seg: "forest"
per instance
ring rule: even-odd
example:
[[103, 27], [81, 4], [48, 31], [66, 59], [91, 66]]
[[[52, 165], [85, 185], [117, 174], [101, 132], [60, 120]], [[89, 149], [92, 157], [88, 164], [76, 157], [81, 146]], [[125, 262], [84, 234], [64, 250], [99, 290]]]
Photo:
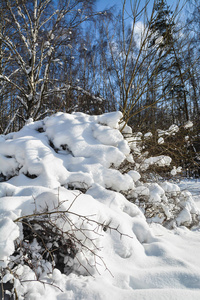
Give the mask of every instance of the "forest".
[[[27, 121], [31, 119], [35, 121], [60, 111], [69, 113], [76, 112], [82, 112], [95, 115], [118, 110], [122, 112], [125, 123], [132, 127], [133, 131], [145, 133], [151, 131], [152, 137], [148, 142], [148, 147], [152, 154], [170, 154], [177, 165], [181, 165], [186, 170], [184, 175], [199, 176], [200, 126], [199, 112], [200, 108], [199, 53], [200, 7], [199, 0], [179, 1], [170, 8], [166, 0], [144, 1], [139, 0], [129, 1], [124, 0], [119, 11], [115, 6], [105, 11], [97, 11], [96, 0], [75, 0], [71, 1], [37, 0], [30, 1], [24, 0], [2, 0], [0, 10], [0, 134], [6, 134], [21, 129]], [[160, 130], [166, 130], [175, 123], [180, 129], [176, 137], [170, 135], [165, 142], [155, 143], [160, 136]], [[189, 132], [185, 133], [185, 125], [189, 121], [191, 125]], [[131, 9], [127, 10], [127, 2]]]

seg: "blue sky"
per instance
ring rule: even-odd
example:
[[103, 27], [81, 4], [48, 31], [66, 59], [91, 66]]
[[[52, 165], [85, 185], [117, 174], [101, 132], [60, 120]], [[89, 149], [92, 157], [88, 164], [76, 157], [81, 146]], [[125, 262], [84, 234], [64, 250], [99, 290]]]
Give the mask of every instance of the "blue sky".
[[[108, 8], [113, 5], [118, 5], [116, 6], [120, 9], [122, 6], [123, 0], [97, 0], [97, 7], [99, 10], [103, 10]], [[175, 4], [173, 3], [176, 3], [176, 0], [167, 0], [167, 4], [171, 6]], [[127, 0], [127, 10], [128, 8], [129, 6], [130, 8], [130, 0]], [[145, 4], [146, 1], [145, 0], [141, 0], [141, 4]], [[186, 1], [184, 0], [180, 0], [180, 3], [184, 3]], [[149, 1], [153, 3], [153, 0], [151, 0]], [[132, 0], [133, 3], [134, 0]]]
[[120, 7], [122, 4], [121, 0], [97, 0], [97, 7], [101, 10], [103, 10], [108, 8], [113, 5], [116, 5]]

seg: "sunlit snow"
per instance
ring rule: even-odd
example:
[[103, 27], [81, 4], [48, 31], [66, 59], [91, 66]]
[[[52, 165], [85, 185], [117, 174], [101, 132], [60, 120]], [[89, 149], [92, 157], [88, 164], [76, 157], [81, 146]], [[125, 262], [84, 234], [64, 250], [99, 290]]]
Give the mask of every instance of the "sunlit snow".
[[[120, 173], [120, 167], [124, 161], [134, 162], [130, 149], [139, 151], [134, 139], [125, 139], [119, 129], [124, 125], [120, 121], [123, 115], [119, 112], [92, 116], [81, 113], [66, 114], [58, 113], [38, 122], [30, 122], [18, 132], [0, 136], [0, 266], [5, 270], [12, 261], [17, 241], [23, 239], [21, 216], [26, 216], [26, 221], [33, 214], [41, 214], [45, 219], [48, 212], [52, 213], [49, 220], [58, 228], [62, 229], [63, 237], [69, 242], [70, 237], [66, 234], [74, 233], [77, 244], [76, 254], [70, 253], [63, 258], [63, 272], [41, 256], [36, 270], [32, 269], [30, 264], [22, 264], [14, 267], [13, 275], [7, 270], [2, 279], [3, 283], [13, 283], [19, 299], [29, 299], [33, 300], [44, 299], [73, 300], [82, 299], [86, 300], [101, 299], [108, 300], [113, 299], [160, 300], [164, 299], [177, 300], [181, 299], [194, 300], [200, 299], [200, 231], [198, 226], [190, 230], [182, 225], [191, 224], [193, 215], [199, 213], [200, 193], [200, 182], [192, 182], [186, 187], [185, 181], [177, 185], [169, 182], [155, 183], [143, 183], [138, 169]], [[158, 221], [148, 223], [141, 208], [126, 199], [126, 195], [137, 203], [137, 197], [148, 198], [148, 202], [162, 205], [166, 220], [172, 220], [171, 199], [175, 198], [181, 205], [182, 209], [173, 222], [170, 230], [162, 226], [163, 217], [156, 216], [152, 221]], [[143, 164], [144, 171], [153, 164], [170, 165], [171, 160], [168, 156], [146, 158]], [[32, 242], [27, 244], [33, 256], [32, 262], [37, 259], [40, 246], [34, 238]], [[124, 127], [124, 133], [130, 133], [130, 128]], [[195, 196], [191, 194], [195, 185]], [[172, 128], [170, 133], [178, 130]], [[185, 188], [190, 190], [182, 193]]]

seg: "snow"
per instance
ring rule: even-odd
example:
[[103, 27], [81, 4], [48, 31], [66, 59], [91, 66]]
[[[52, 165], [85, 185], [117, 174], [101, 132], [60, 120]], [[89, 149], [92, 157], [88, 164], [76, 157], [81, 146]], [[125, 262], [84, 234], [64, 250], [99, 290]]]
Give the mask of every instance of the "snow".
[[163, 189], [165, 192], [172, 193], [174, 195], [178, 195], [176, 194], [180, 192], [180, 187], [178, 185], [168, 182], [163, 182], [161, 183], [160, 184], [160, 185]]
[[146, 132], [148, 133], [144, 134], [144, 138], [147, 139], [154, 137], [152, 136], [154, 135], [150, 132]]
[[137, 171], [133, 170], [129, 171], [128, 173], [132, 178], [134, 182], [137, 182], [141, 177], [141, 176]]
[[159, 156], [154, 157], [150, 157], [146, 159], [145, 159], [142, 165], [142, 169], [144, 170], [148, 169], [151, 165], [156, 165], [161, 167], [168, 166], [169, 166], [172, 160], [171, 159], [169, 156], [161, 155]]
[[161, 136], [158, 140], [158, 144], [163, 144], [164, 142], [164, 140]]
[[150, 184], [149, 185], [150, 197], [149, 201], [152, 202], [161, 202], [161, 199], [164, 195], [165, 194], [164, 191], [161, 186], [160, 186], [156, 183], [152, 183]]
[[[66, 114], [58, 113], [37, 122], [30, 121], [18, 132], [0, 136], [0, 219], [0, 264], [3, 269], [2, 280], [5, 285], [9, 282], [13, 284], [19, 299], [29, 299], [33, 300], [44, 299], [60, 300], [69, 299], [107, 300], [114, 299], [159, 300], [200, 299], [200, 293], [200, 229], [198, 225], [190, 230], [182, 225], [192, 223], [192, 214], [197, 214], [200, 207], [200, 181], [182, 181], [178, 185], [171, 182], [158, 182], [144, 183], [138, 170], [132, 169], [124, 173], [119, 171], [124, 161], [134, 162], [131, 151], [139, 152], [138, 142], [141, 138], [141, 134], [125, 139], [119, 129], [123, 127], [121, 112], [116, 112], [95, 116], [91, 116], [81, 113]], [[59, 264], [55, 266], [45, 258], [42, 247], [36, 237], [24, 244], [29, 254], [29, 263], [24, 263], [14, 249], [20, 240], [22, 243], [24, 232], [22, 228], [28, 220], [36, 223], [28, 223], [36, 232], [42, 228], [40, 222], [52, 224], [52, 236], [56, 231], [55, 240], [61, 231], [63, 244], [58, 245], [59, 240], [54, 241], [62, 255], [63, 270], [59, 270]], [[161, 205], [168, 219], [172, 218], [171, 202], [173, 198], [182, 208], [173, 220], [173, 229], [167, 229], [160, 222], [164, 217], [156, 215], [154, 219], [159, 221], [148, 223], [141, 208], [126, 199], [129, 197], [147, 199], [148, 204]], [[145, 171], [151, 164], [170, 165], [171, 159], [165, 156], [147, 158], [142, 164]], [[123, 129], [123, 134], [131, 134], [128, 126]], [[17, 259], [22, 262], [17, 266], [13, 265], [12, 261]], [[50, 236], [47, 247], [51, 249], [53, 241]], [[74, 248], [69, 246], [69, 236], [74, 244]], [[174, 126], [169, 132], [174, 132], [177, 130]], [[8, 270], [12, 267], [12, 273]]]
[[158, 129], [157, 132], [158, 130], [158, 136], [161, 137], [166, 135], [167, 136], [175, 135], [175, 132], [176, 134], [179, 130], [179, 127], [176, 125], [174, 124], [170, 126], [168, 130], [162, 130]]
[[171, 171], [171, 175], [174, 176], [178, 173], [181, 173], [182, 171], [182, 167], [175, 168], [177, 167], [173, 166], [173, 169]]
[[5, 216], [1, 219], [0, 224], [1, 233], [0, 238], [0, 266], [3, 267], [7, 266], [8, 262], [8, 258], [14, 251], [14, 240], [18, 238], [19, 234], [19, 229], [17, 225], [11, 220], [12, 219], [6, 216]]
[[192, 121], [188, 121], [184, 126], [185, 130], [186, 129], [193, 127], [193, 122]]
[[189, 191], [191, 194], [195, 203], [200, 210], [200, 190], [199, 192], [200, 186], [200, 181], [198, 180], [193, 180], [195, 179], [191, 180], [191, 179], [189, 180], [184, 180], [180, 181], [179, 186], [181, 190], [189, 190]]

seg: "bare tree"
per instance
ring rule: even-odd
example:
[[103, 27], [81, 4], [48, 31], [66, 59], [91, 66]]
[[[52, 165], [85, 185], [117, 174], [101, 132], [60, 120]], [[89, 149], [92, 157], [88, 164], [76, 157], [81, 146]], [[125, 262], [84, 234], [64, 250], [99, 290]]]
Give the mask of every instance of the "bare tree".
[[[0, 37], [1, 45], [9, 51], [9, 55], [7, 64], [4, 70], [0, 74], [0, 80], [9, 86], [14, 89], [14, 95], [17, 100], [20, 115], [23, 120], [30, 118], [38, 119], [42, 114], [46, 114], [49, 110], [52, 95], [65, 93], [70, 90], [79, 90], [79, 93], [90, 93], [83, 88], [78, 89], [77, 83], [73, 82], [73, 78], [68, 79], [65, 75], [60, 76], [59, 68], [61, 70], [65, 60], [73, 60], [71, 49], [71, 38], [77, 28], [84, 22], [91, 19], [95, 15], [92, 10], [92, 2], [88, 0], [87, 1], [77, 0], [71, 1], [67, 0], [54, 3], [52, 0], [34, 0], [30, 1], [22, 0], [4, 0], [3, 19], [8, 20], [7, 25], [8, 30], [1, 30]], [[63, 56], [63, 48], [65, 48], [65, 53]]]
[[[108, 76], [110, 79], [110, 88], [113, 92], [115, 98], [118, 102], [119, 108], [123, 113], [125, 121], [131, 124], [136, 115], [141, 115], [145, 110], [149, 109], [154, 120], [150, 121], [155, 122], [155, 110], [158, 106], [157, 104], [167, 100], [173, 87], [167, 84], [167, 78], [164, 74], [170, 73], [170, 70], [176, 66], [176, 74], [173, 78], [174, 87], [185, 86], [186, 75], [187, 71], [182, 68], [180, 59], [182, 54], [183, 46], [177, 47], [180, 40], [180, 35], [175, 30], [177, 21], [181, 8], [177, 5], [172, 13], [168, 7], [165, 7], [165, 1], [154, 0], [151, 14], [149, 16], [149, 11], [150, 1], [147, 0], [143, 6], [140, 0], [132, 2], [131, 10], [128, 14], [126, 7], [127, 1], [124, 0], [121, 13], [116, 20], [116, 24], [112, 27], [109, 23], [104, 24], [104, 28], [107, 34], [110, 56], [106, 58], [107, 62]], [[189, 118], [187, 103], [187, 95], [183, 88], [183, 93], [184, 109], [187, 120]], [[128, 17], [131, 22], [127, 24]]]

